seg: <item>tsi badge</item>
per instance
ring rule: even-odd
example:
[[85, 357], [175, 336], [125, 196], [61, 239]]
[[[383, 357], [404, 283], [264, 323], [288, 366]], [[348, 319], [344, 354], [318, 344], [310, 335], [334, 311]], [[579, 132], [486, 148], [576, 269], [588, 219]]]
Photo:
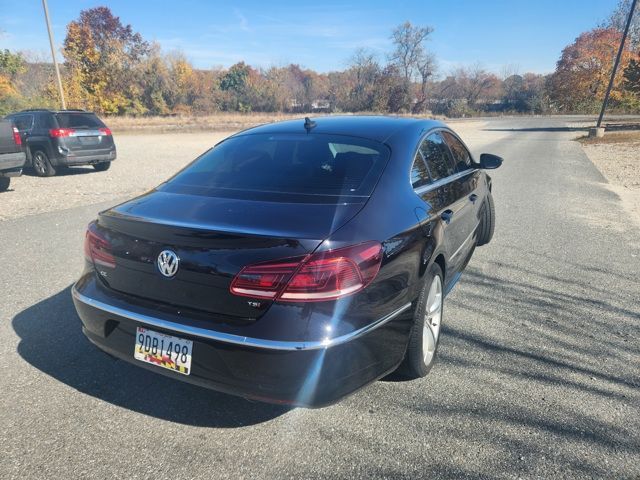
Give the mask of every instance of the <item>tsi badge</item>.
[[162, 275], [169, 278], [174, 276], [177, 273], [179, 265], [179, 258], [176, 253], [170, 250], [163, 250], [159, 255], [157, 259], [157, 265], [159, 270]]

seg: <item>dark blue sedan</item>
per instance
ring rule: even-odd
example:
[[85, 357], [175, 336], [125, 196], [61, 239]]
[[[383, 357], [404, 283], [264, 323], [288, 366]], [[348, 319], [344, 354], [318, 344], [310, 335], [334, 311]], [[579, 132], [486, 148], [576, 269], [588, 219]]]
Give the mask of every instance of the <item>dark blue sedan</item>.
[[434, 363], [443, 320], [443, 302], [472, 256], [475, 247], [489, 242], [495, 229], [491, 179], [483, 170], [500, 166], [501, 158], [484, 153], [476, 163], [460, 138], [442, 122], [419, 119], [383, 117], [336, 116], [268, 124], [235, 134], [215, 146], [155, 190], [103, 212], [88, 227], [85, 244], [86, 268], [73, 289], [73, 299], [88, 339], [109, 354], [163, 374], [220, 391], [269, 402], [309, 406], [327, 405], [398, 369], [405, 377], [425, 376]]

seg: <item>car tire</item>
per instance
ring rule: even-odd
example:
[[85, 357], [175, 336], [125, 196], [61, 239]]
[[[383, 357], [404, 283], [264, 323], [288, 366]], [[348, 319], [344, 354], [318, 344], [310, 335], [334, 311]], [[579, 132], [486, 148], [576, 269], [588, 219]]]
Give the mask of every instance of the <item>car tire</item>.
[[10, 180], [12, 180], [8, 177], [0, 177], [0, 192], [4, 192], [4, 191], [8, 190], [10, 184]]
[[56, 175], [56, 169], [54, 168], [45, 152], [41, 150], [36, 150], [32, 152], [32, 167], [36, 175], [42, 177], [50, 177]]
[[93, 168], [97, 171], [102, 172], [102, 171], [106, 171], [110, 168], [111, 164], [110, 160], [106, 162], [103, 162], [95, 164], [93, 164]]
[[410, 378], [420, 378], [426, 376], [434, 365], [439, 341], [443, 316], [444, 292], [443, 274], [439, 265], [435, 263], [430, 266], [425, 275], [424, 286], [420, 294], [414, 314], [414, 322], [410, 336], [404, 361], [398, 370], [400, 374]]
[[480, 246], [488, 244], [491, 240], [493, 236], [495, 227], [495, 207], [491, 192], [489, 192], [481, 208], [480, 217], [480, 223], [478, 229], [477, 245]]

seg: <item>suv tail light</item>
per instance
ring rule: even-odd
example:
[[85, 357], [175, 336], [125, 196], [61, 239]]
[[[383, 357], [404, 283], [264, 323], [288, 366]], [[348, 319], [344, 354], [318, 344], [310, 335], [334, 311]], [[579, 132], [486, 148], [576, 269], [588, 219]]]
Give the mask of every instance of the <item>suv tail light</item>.
[[19, 132], [17, 128], [15, 127], [13, 127], [13, 137], [15, 145], [20, 146], [22, 145], [22, 140]]
[[105, 127], [106, 128], [101, 128], [97, 129], [102, 133], [100, 134], [107, 136], [111, 136], [112, 134], [111, 130], [110, 129]]
[[367, 242], [353, 246], [315, 253], [311, 255], [251, 265], [243, 268], [233, 280], [230, 287], [231, 293], [236, 295], [293, 302], [305, 302], [333, 300], [355, 293], [365, 288], [377, 276], [382, 260], [382, 245], [378, 242]]
[[96, 264], [112, 268], [115, 268], [115, 259], [111, 252], [111, 244], [101, 235], [96, 226], [95, 221], [89, 224], [86, 232], [84, 246], [84, 250], [86, 259]]
[[76, 132], [75, 131], [74, 129], [66, 128], [58, 128], [56, 129], [50, 129], [49, 132], [50, 136], [54, 138], [67, 137]]

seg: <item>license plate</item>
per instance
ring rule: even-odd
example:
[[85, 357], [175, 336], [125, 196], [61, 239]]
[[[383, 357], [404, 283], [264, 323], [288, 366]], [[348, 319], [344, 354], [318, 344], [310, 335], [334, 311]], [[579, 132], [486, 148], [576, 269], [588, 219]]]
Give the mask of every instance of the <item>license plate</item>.
[[134, 354], [135, 359], [177, 372], [186, 375], [190, 375], [193, 342], [192, 341], [160, 333], [140, 327], [137, 330]]
[[99, 137], [97, 136], [84, 136], [82, 137], [78, 137], [81, 144], [82, 145], [97, 145], [99, 142]]

